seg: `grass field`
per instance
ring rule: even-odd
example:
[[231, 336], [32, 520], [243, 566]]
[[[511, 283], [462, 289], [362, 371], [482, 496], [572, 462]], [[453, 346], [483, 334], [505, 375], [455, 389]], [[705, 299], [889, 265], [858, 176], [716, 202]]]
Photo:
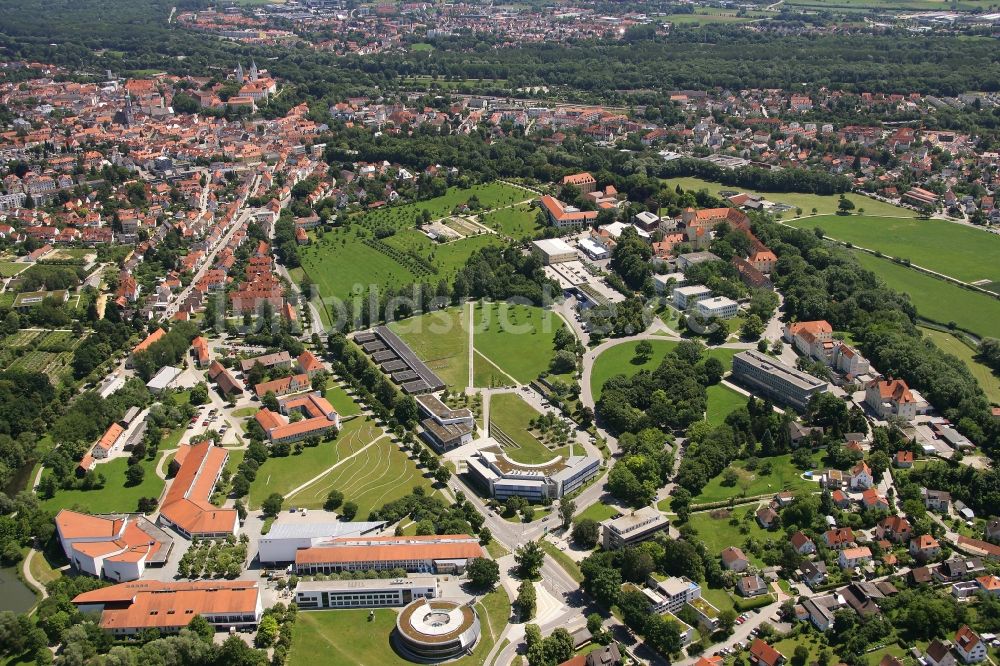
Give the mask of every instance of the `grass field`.
[[469, 384], [469, 363], [468, 306], [462, 306], [426, 314], [390, 324], [390, 328], [399, 335], [426, 364], [453, 390], [462, 390]]
[[[672, 187], [678, 184], [685, 190], [694, 190], [707, 189], [711, 195], [719, 196], [719, 191], [736, 191], [764, 196], [769, 202], [782, 203], [802, 209], [804, 215], [811, 215], [812, 208], [816, 208], [818, 215], [835, 214], [838, 209], [839, 195], [821, 195], [801, 193], [789, 193], [765, 192], [732, 186], [691, 177], [667, 179]], [[886, 216], [916, 217], [917, 212], [856, 194], [847, 194], [846, 198], [855, 204], [855, 210], [863, 208], [867, 215]], [[793, 209], [783, 215], [786, 219], [796, 216]]]
[[565, 325], [558, 315], [538, 307], [503, 303], [476, 303], [474, 322], [474, 344], [476, 349], [519, 382], [527, 383], [537, 378], [540, 373], [547, 371], [554, 354], [553, 340], [557, 331]]
[[[644, 362], [640, 362], [635, 355], [636, 342], [627, 342], [616, 345], [607, 349], [599, 355], [592, 365], [591, 386], [595, 399], [600, 397], [601, 389], [608, 379], [618, 374], [632, 376], [643, 370], [653, 371], [659, 366], [663, 359], [678, 343], [670, 340], [651, 340], [654, 353]], [[721, 347], [706, 349], [706, 355], [718, 358], [723, 364], [727, 371], [731, 368], [732, 357], [740, 350]]]
[[[292, 666], [311, 666], [324, 663], [348, 666], [408, 666], [413, 663], [395, 653], [391, 646], [390, 637], [395, 628], [397, 611], [390, 609], [375, 609], [373, 621], [368, 621], [369, 609], [347, 609], [343, 610], [302, 612], [298, 617], [288, 663]], [[505, 592], [501, 588], [484, 596], [475, 607], [481, 622], [481, 637], [472, 654], [450, 663], [459, 666], [484, 666], [486, 658], [510, 618], [510, 604]]]
[[679, 14], [670, 14], [663, 17], [663, 21], [675, 24], [682, 25], [718, 23], [742, 23], [754, 20], [754, 17], [748, 16], [738, 16], [730, 14], [694, 13], [690, 14], [684, 13]]
[[509, 386], [514, 384], [515, 380], [498, 368], [481, 354], [476, 351], [473, 358], [473, 386], [479, 387], [491, 388], [497, 386]]
[[513, 207], [485, 214], [480, 217], [480, 222], [486, 226], [517, 240], [533, 237], [543, 228], [536, 225], [537, 210], [526, 204], [520, 204]]
[[[767, 541], [778, 541], [786, 538], [783, 532], [769, 532], [761, 528], [755, 520], [743, 522], [743, 517], [750, 506], [740, 506], [735, 508], [732, 514], [740, 519], [740, 524], [736, 526], [730, 525], [730, 518], [713, 518], [710, 512], [699, 512], [691, 514], [688, 523], [692, 527], [697, 531], [699, 537], [705, 544], [709, 553], [716, 556], [727, 547], [734, 545], [741, 548], [748, 537], [752, 537], [763, 543]], [[743, 549], [751, 563], [759, 567], [764, 567], [763, 562], [752, 553]], [[748, 527], [748, 532], [743, 534], [740, 528], [741, 524]], [[722, 610], [725, 606], [719, 607], [711, 597], [708, 601]]]
[[747, 397], [722, 384], [717, 384], [707, 388], [708, 404], [706, 420], [713, 425], [717, 426], [722, 424], [727, 416], [733, 411], [747, 404]]
[[5, 261], [0, 261], [0, 277], [10, 277], [19, 273], [28, 267], [30, 264]]
[[[138, 499], [145, 497], [159, 497], [166, 483], [155, 474], [156, 461], [145, 460], [139, 464], [146, 470], [143, 482], [136, 486], [125, 487], [125, 474], [128, 458], [121, 457], [106, 463], [98, 464], [94, 469], [106, 477], [106, 482], [103, 488], [91, 490], [58, 490], [51, 499], [40, 501], [43, 508], [54, 513], [65, 508], [81, 507], [88, 513], [113, 513], [136, 512], [138, 505]], [[50, 470], [44, 470], [43, 475], [51, 474]]]
[[342, 388], [336, 385], [331, 382], [325, 391], [324, 396], [342, 417], [352, 416], [360, 413], [361, 409], [351, 396]]
[[1000, 301], [987, 295], [971, 291], [887, 260], [856, 250], [855, 255], [861, 265], [874, 272], [885, 281], [889, 287], [909, 295], [910, 299], [922, 317], [943, 324], [953, 321], [960, 326], [982, 336], [995, 335], [1000, 329]]
[[504, 450], [511, 459], [527, 464], [539, 464], [547, 462], [557, 455], [565, 455], [569, 447], [551, 451], [529, 432], [529, 422], [541, 414], [517, 395], [512, 393], [500, 393], [490, 397], [490, 418], [492, 425], [498, 428], [519, 446], [517, 448], [509, 447]]
[[922, 327], [922, 333], [944, 352], [952, 354], [961, 359], [969, 369], [990, 401], [1000, 404], [1000, 378], [987, 366], [977, 361], [973, 350], [950, 333]]
[[760, 466], [770, 462], [773, 471], [767, 475], [761, 474], [760, 467], [752, 472], [748, 472], [743, 461], [731, 464], [730, 468], [737, 470], [741, 476], [747, 476], [752, 479], [745, 491], [739, 482], [733, 487], [722, 486], [723, 475], [721, 474], [711, 480], [693, 500], [694, 504], [700, 504], [723, 501], [731, 497], [754, 496], [775, 493], [783, 490], [798, 491], [819, 491], [817, 482], [802, 479], [800, 470], [792, 464], [790, 454], [759, 459]]
[[621, 512], [615, 507], [598, 502], [591, 505], [574, 517], [574, 521], [586, 519], [591, 519], [599, 522], [616, 516]]
[[1000, 236], [967, 226], [936, 219], [921, 220], [865, 216], [844, 216], [830, 215], [799, 220], [789, 223], [797, 227], [810, 229], [820, 226], [829, 237], [910, 261], [915, 264], [969, 283], [985, 279], [993, 281], [1000, 280], [1000, 262], [996, 261], [1000, 253]]
[[409, 494], [414, 486], [423, 486], [429, 496], [432, 492], [432, 483], [408, 456], [386, 436], [353, 458], [333, 470], [299, 492], [286, 497], [286, 503], [299, 507], [317, 509], [322, 507], [329, 492], [335, 488], [344, 493], [345, 501], [354, 501], [358, 506], [358, 520], [366, 519], [371, 511]]
[[275, 492], [284, 495], [333, 465], [339, 460], [359, 450], [383, 433], [371, 420], [364, 418], [356, 418], [344, 423], [341, 431], [336, 440], [331, 442], [325, 441], [316, 447], [306, 447], [300, 454], [281, 457], [269, 458], [260, 468], [250, 488], [249, 503], [250, 507], [259, 507], [262, 501], [270, 494]]
[[[406, 285], [419, 281], [435, 283], [442, 279], [450, 281], [456, 271], [474, 251], [491, 243], [499, 243], [501, 239], [486, 234], [444, 244], [435, 243], [414, 228], [414, 219], [426, 209], [434, 220], [450, 215], [455, 208], [475, 196], [485, 210], [529, 199], [525, 191], [500, 183], [490, 183], [465, 189], [451, 188], [445, 195], [424, 201], [359, 213], [350, 218], [350, 224], [312, 236], [312, 243], [300, 249], [303, 273], [316, 284], [323, 299], [349, 300], [358, 288], [367, 291], [370, 284], [379, 287]], [[397, 232], [381, 241], [393, 252], [404, 252], [403, 260], [364, 243], [364, 237], [371, 238], [377, 229], [392, 229]], [[428, 271], [421, 262], [429, 260], [437, 272]], [[414, 252], [421, 261], [404, 254], [408, 251]]]

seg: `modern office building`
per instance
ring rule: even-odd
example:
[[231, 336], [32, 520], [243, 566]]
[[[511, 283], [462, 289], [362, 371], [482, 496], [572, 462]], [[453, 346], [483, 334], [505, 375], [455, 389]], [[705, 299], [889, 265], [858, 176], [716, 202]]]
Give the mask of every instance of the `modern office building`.
[[549, 462], [532, 465], [512, 461], [498, 445], [485, 447], [468, 458], [467, 467], [470, 476], [488, 496], [503, 500], [513, 496], [519, 496], [531, 501], [560, 498], [574, 491], [599, 472], [601, 459], [589, 456], [573, 456], [566, 458], [555, 456]]
[[773, 400], [804, 411], [812, 395], [828, 391], [828, 383], [810, 375], [799, 371], [755, 350], [746, 350], [733, 357], [733, 375], [736, 380], [761, 393]]
[[707, 298], [699, 299], [695, 306], [696, 310], [701, 316], [706, 318], [715, 317], [722, 319], [728, 319], [736, 316], [739, 310], [739, 304], [735, 301], [723, 296], [716, 296]]
[[65, 555], [77, 570], [95, 576], [118, 582], [132, 581], [141, 577], [148, 566], [164, 566], [173, 543], [169, 535], [141, 515], [91, 515], [63, 509], [55, 517], [56, 530]]
[[711, 296], [711, 290], [707, 287], [703, 285], [688, 285], [690, 286], [675, 287], [672, 293], [674, 304], [678, 309], [684, 310], [692, 306], [700, 300]]
[[406, 578], [309, 581], [299, 582], [295, 590], [295, 600], [300, 610], [319, 609], [393, 607], [405, 606], [417, 599], [433, 599], [439, 596], [437, 580], [434, 576], [415, 576]]
[[606, 520], [601, 523], [602, 531], [602, 546], [608, 550], [613, 550], [638, 543], [652, 538], [655, 534], [668, 528], [669, 520], [654, 507], [644, 507], [628, 514]]
[[578, 258], [577, 251], [562, 239], [556, 238], [532, 241], [532, 251], [541, 257], [543, 264], [548, 265], [576, 260]]
[[159, 522], [174, 528], [185, 537], [220, 538], [236, 534], [240, 525], [237, 510], [220, 508], [211, 503], [210, 499], [230, 455], [226, 448], [214, 446], [211, 439], [191, 445], [181, 445], [172, 463], [175, 468], [179, 468], [161, 504]]
[[434, 394], [416, 395], [416, 400], [421, 413], [427, 417], [421, 421], [422, 428], [421, 435], [437, 452], [443, 452], [471, 442], [475, 428], [475, 421], [472, 412], [468, 408], [456, 409], [451, 409]]

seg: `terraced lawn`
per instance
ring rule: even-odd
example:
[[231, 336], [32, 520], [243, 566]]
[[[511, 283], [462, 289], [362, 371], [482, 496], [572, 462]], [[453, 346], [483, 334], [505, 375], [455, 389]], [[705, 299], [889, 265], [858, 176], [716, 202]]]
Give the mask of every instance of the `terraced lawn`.
[[324, 397], [328, 400], [341, 417], [352, 416], [360, 413], [361, 409], [357, 402], [342, 388], [331, 381], [324, 393]]
[[474, 347], [482, 354], [519, 382], [527, 383], [537, 378], [542, 372], [546, 372], [555, 353], [553, 343], [556, 332], [566, 324], [553, 312], [532, 306], [503, 303], [478, 303], [476, 307], [474, 319]]
[[855, 255], [861, 265], [875, 273], [885, 281], [888, 286], [900, 292], [908, 294], [920, 316], [935, 322], [946, 325], [953, 321], [959, 326], [982, 336], [996, 335], [1000, 328], [1000, 301], [987, 295], [969, 290], [884, 259], [856, 250]]
[[789, 222], [794, 226], [807, 229], [822, 228], [829, 237], [872, 250], [878, 250], [889, 256], [906, 259], [919, 266], [971, 283], [981, 280], [1000, 280], [1000, 236], [968, 226], [935, 219], [905, 219], [864, 215], [839, 216], [829, 215]]

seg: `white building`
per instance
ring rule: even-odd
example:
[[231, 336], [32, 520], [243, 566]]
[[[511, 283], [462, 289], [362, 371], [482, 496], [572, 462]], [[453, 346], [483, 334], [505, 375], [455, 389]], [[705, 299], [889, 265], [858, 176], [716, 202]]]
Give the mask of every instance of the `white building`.
[[259, 559], [262, 564], [270, 564], [294, 562], [296, 553], [299, 549], [322, 546], [333, 539], [344, 537], [354, 537], [373, 533], [385, 526], [386, 522], [314, 522], [298, 514], [282, 514], [272, 525], [267, 535], [261, 536], [259, 543]]
[[631, 513], [614, 518], [607, 519], [601, 523], [602, 531], [602, 544], [605, 549], [612, 550], [635, 544], [650, 539], [657, 533], [666, 529], [669, 525], [669, 520], [653, 507], [643, 507]]
[[674, 304], [678, 309], [685, 310], [702, 299], [711, 297], [711, 290], [707, 287], [703, 285], [693, 285], [689, 286], [677, 287], [673, 290], [673, 298]]
[[487, 495], [502, 500], [516, 495], [531, 501], [541, 501], [545, 499], [557, 499], [576, 490], [599, 472], [601, 459], [590, 456], [571, 456], [567, 458], [556, 456], [549, 462], [531, 465], [514, 461], [504, 454], [498, 445], [484, 448], [468, 458], [467, 469], [471, 477]]
[[709, 298], [701, 299], [696, 303], [696, 309], [700, 315], [707, 318], [714, 317], [722, 319], [728, 319], [736, 316], [739, 310], [739, 306], [737, 302], [722, 296], [717, 296]]
[[676, 615], [685, 605], [701, 597], [701, 589], [699, 584], [684, 577], [671, 577], [662, 581], [655, 581], [655, 589], [664, 601], [664, 609]]
[[578, 243], [578, 247], [591, 259], [596, 261], [606, 259], [609, 257], [609, 252], [607, 248], [599, 243], [590, 238], [583, 238]]
[[440, 596], [436, 578], [432, 576], [414, 576], [402, 578], [380, 579], [308, 581], [299, 582], [295, 590], [296, 602], [300, 610], [319, 609], [390, 607], [404, 606], [419, 598], [433, 599]]
[[543, 264], [548, 265], [577, 260], [577, 253], [574, 248], [560, 238], [551, 238], [532, 241], [532, 250], [542, 258]]

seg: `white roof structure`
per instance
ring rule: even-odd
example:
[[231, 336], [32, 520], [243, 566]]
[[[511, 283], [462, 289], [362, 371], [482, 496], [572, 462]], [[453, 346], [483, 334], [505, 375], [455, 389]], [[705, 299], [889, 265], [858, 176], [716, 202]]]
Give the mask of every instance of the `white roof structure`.
[[172, 384], [182, 372], [180, 368], [169, 366], [163, 366], [156, 374], [146, 385], [151, 391], [162, 391]]

